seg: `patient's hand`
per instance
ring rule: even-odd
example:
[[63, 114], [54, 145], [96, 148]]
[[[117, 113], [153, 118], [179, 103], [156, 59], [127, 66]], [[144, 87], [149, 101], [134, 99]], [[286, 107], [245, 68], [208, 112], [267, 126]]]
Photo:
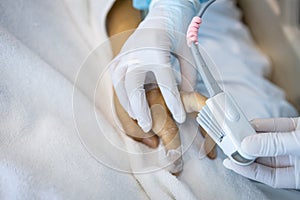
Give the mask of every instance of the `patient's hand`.
[[[135, 140], [140, 142], [152, 148], [156, 148], [159, 143], [160, 138], [166, 149], [167, 155], [170, 153], [175, 154], [178, 156], [181, 161], [181, 142], [179, 133], [178, 128], [167, 107], [165, 103], [162, 95], [158, 87], [147, 91], [146, 95], [147, 99], [151, 112], [153, 123], [151, 131], [145, 133], [138, 125], [136, 121], [129, 117], [127, 113], [120, 104], [116, 95], [114, 97], [114, 101], [117, 114], [124, 130], [126, 134]], [[205, 104], [206, 98], [198, 93], [187, 93], [181, 92], [181, 98], [187, 113], [199, 112]], [[204, 146], [207, 153], [208, 157], [212, 159], [216, 157], [216, 151], [214, 147], [215, 144], [209, 136], [205, 132], [201, 131], [206, 138]], [[173, 173], [178, 173], [178, 171]]]
[[[179, 159], [181, 162], [181, 143], [178, 128], [169, 111], [159, 89], [157, 87], [156, 89], [148, 90], [146, 96], [151, 111], [152, 123], [152, 128], [147, 134], [142, 130], [135, 120], [132, 119], [122, 107], [115, 93], [114, 96], [114, 102], [116, 111], [123, 128], [126, 134], [135, 140], [144, 144], [152, 148], [157, 148], [160, 138], [166, 149], [166, 153], [179, 153]], [[130, 1], [119, 0], [115, 4], [107, 17], [108, 35], [112, 36], [119, 33], [136, 28], [140, 20], [139, 13], [132, 8]], [[182, 102], [187, 113], [198, 112], [204, 106], [206, 98], [197, 93], [183, 93], [182, 91], [181, 96]], [[129, 36], [128, 32], [123, 33], [116, 38], [111, 40], [112, 48], [115, 55], [119, 52], [121, 47]], [[216, 158], [216, 152], [214, 146], [215, 144], [212, 140], [204, 131], [201, 132], [206, 138], [204, 146], [209, 158]], [[187, 68], [182, 67], [182, 70], [186, 72], [182, 73], [191, 80], [194, 74], [193, 72], [188, 72]], [[186, 89], [184, 85], [183, 83], [181, 88]], [[126, 14], [127, 18], [123, 18], [124, 14]], [[189, 82], [185, 85], [191, 85]], [[120, 19], [124, 19], [121, 23]], [[173, 163], [181, 163], [176, 161]]]

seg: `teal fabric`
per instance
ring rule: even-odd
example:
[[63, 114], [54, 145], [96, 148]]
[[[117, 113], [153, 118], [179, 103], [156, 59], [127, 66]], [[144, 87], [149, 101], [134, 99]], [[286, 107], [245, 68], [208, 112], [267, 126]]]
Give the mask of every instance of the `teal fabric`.
[[[139, 10], [147, 10], [149, 7], [151, 0], [133, 0], [133, 7]], [[199, 3], [203, 3], [209, 0], [198, 0], [201, 2]]]
[[151, 0], [133, 0], [133, 7], [139, 10], [147, 10], [150, 4]]

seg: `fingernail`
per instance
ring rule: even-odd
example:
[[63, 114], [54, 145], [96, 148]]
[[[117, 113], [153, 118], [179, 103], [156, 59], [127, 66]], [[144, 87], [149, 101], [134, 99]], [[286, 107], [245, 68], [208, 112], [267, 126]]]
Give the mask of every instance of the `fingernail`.
[[146, 138], [142, 138], [142, 142], [151, 148], [157, 148], [159, 144], [159, 140], [154, 136]]
[[174, 162], [168, 167], [168, 170], [172, 173], [177, 173], [182, 171], [183, 167], [183, 162], [181, 156], [182, 155], [180, 147], [177, 149], [172, 149], [167, 152], [167, 158], [170, 162]]

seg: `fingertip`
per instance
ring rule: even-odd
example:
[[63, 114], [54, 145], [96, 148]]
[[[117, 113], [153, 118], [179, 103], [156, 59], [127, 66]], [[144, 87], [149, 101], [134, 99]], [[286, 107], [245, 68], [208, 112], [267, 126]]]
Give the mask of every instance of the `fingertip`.
[[150, 120], [146, 120], [142, 119], [143, 120], [139, 120], [138, 123], [140, 127], [141, 127], [143, 131], [147, 133], [148, 132], [152, 129], [152, 122], [150, 118]]
[[139, 124], [143, 131], [147, 133], [148, 132], [150, 131], [152, 126], [149, 124], [143, 125], [139, 123]]
[[130, 114], [134, 115], [135, 119], [137, 120], [138, 124], [142, 129], [144, 132], [148, 132], [151, 130], [152, 126], [151, 112], [150, 111], [146, 97], [146, 95], [144, 89], [142, 89], [134, 91], [130, 97], [130, 106], [131, 104], [129, 111], [132, 112], [128, 114], [132, 115]]
[[224, 167], [230, 170], [247, 178], [249, 178], [253, 180], [257, 180], [261, 174], [260, 169], [261, 171], [261, 166], [256, 163], [252, 163], [251, 165], [243, 166], [236, 164], [228, 158], [223, 161], [223, 163]]
[[223, 166], [228, 169], [232, 169], [232, 163], [229, 158], [225, 158], [227, 159], [223, 160]]
[[185, 122], [186, 118], [186, 113], [181, 102], [179, 102], [179, 112], [175, 112], [177, 111], [173, 109], [174, 110], [173, 114], [173, 118], [174, 118], [176, 122], [181, 123]]
[[165, 100], [166, 103], [172, 115], [176, 122], [181, 123], [185, 122], [186, 118], [186, 113], [184, 109], [183, 105], [181, 101], [180, 94], [178, 91], [177, 87], [176, 87], [173, 89], [174, 93], [170, 92], [170, 90], [166, 90], [165, 88], [161, 88], [161, 91]]
[[177, 114], [173, 115], [174, 118], [176, 122], [181, 123], [185, 122], [186, 118], [186, 116], [185, 112], [181, 114]]
[[260, 130], [260, 120], [256, 119], [252, 119], [250, 122], [250, 123], [255, 130], [258, 131]]
[[152, 135], [154, 136], [142, 138], [141, 142], [148, 146], [148, 147], [153, 148], [157, 148], [159, 144], [159, 139], [157, 135]]
[[258, 155], [259, 153], [260, 147], [260, 143], [256, 136], [257, 135], [252, 135], [254, 136], [249, 136], [243, 139], [242, 144], [241, 142], [241, 147], [244, 152], [250, 155]]

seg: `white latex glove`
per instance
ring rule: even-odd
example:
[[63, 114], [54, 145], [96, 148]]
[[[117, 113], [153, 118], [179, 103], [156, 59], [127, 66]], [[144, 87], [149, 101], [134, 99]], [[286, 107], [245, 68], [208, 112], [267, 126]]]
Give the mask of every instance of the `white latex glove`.
[[281, 188], [300, 189], [300, 118], [274, 118], [270, 119], [256, 119], [251, 122], [254, 128], [259, 134], [245, 138], [242, 143], [242, 150], [247, 154], [259, 157], [254, 163], [248, 166], [240, 166], [227, 159], [223, 161], [224, 166], [246, 177], [266, 184], [276, 188]]
[[152, 121], [149, 107], [146, 98], [144, 84], [156, 82], [159, 86], [166, 103], [175, 120], [179, 123], [184, 122], [186, 115], [181, 101], [176, 78], [176, 72], [171, 64], [171, 52], [176, 52], [183, 57], [177, 57], [180, 65], [181, 77], [181, 87], [185, 90], [193, 87], [196, 81], [196, 71], [191, 67], [192, 57], [190, 51], [185, 43], [185, 34], [188, 25], [196, 12], [195, 4], [187, 0], [158, 0], [153, 3], [148, 15], [126, 42], [122, 49], [120, 54], [116, 57], [110, 66], [113, 84], [117, 95], [121, 104], [131, 117], [137, 120], [142, 129], [147, 133], [152, 127]]

